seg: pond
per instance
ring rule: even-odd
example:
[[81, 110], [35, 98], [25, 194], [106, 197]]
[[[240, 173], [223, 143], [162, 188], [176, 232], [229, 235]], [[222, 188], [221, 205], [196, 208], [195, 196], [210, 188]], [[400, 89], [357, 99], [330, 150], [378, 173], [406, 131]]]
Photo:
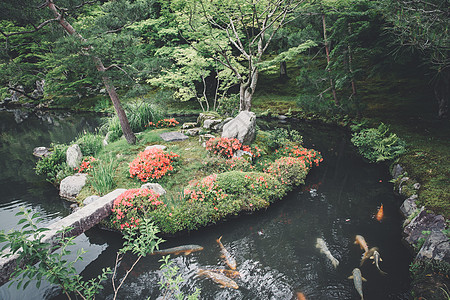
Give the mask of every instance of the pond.
[[[355, 234], [363, 235], [370, 247], [377, 246], [383, 260], [380, 264], [381, 269], [389, 274], [382, 276], [371, 262], [366, 262], [361, 268], [362, 275], [369, 281], [363, 283], [364, 299], [409, 299], [410, 280], [408, 270], [412, 257], [401, 241], [401, 218], [398, 212], [399, 200], [394, 197], [389, 174], [385, 166], [369, 164], [359, 157], [350, 142], [348, 132], [332, 127], [293, 121], [289, 124], [274, 121], [270, 123], [262, 122], [258, 125], [263, 129], [281, 126], [297, 129], [304, 136], [304, 144], [321, 152], [325, 161], [318, 167], [313, 168], [307, 178], [306, 183], [266, 210], [250, 215], [230, 219], [225, 222], [180, 237], [168, 239], [160, 248], [167, 248], [187, 244], [199, 244], [205, 249], [186, 256], [174, 256], [170, 259], [177, 265], [184, 280], [181, 286], [183, 292], [192, 293], [196, 287], [201, 289], [201, 299], [295, 299], [297, 291], [303, 293], [307, 299], [361, 299], [349, 278], [354, 267], [359, 267], [362, 251], [354, 242]], [[0, 144], [1, 187], [7, 191], [0, 196], [1, 229], [10, 229], [18, 221], [14, 215], [20, 205], [43, 213], [48, 222], [68, 214], [68, 203], [58, 198], [57, 191], [30, 170], [35, 160], [30, 154], [35, 146], [45, 146], [52, 142], [68, 142], [83, 130], [93, 130], [97, 121], [91, 116], [81, 116], [58, 119], [58, 125], [48, 124], [41, 118], [32, 116], [20, 123], [15, 123], [12, 113], [0, 112], [0, 122], [2, 129]], [[101, 268], [114, 266], [116, 252], [121, 246], [122, 240], [119, 234], [95, 228], [75, 239], [78, 247], [88, 251], [83, 262], [76, 266], [83, 276], [90, 277], [98, 275]], [[161, 278], [159, 256], [149, 256], [141, 261], [132, 272], [119, 293], [119, 299], [161, 299], [158, 282]], [[209, 279], [197, 276], [198, 269], [218, 269], [226, 266], [220, 256], [220, 248], [215, 240], [221, 236], [224, 245], [235, 258], [238, 264], [237, 269], [241, 276], [236, 279], [239, 289], [221, 288]], [[24, 291], [18, 291], [7, 284], [0, 288], [0, 299], [65, 299], [56, 288], [47, 285], [37, 289], [31, 285]], [[326, 241], [331, 252], [340, 262], [336, 270], [327, 258], [315, 247], [318, 236]], [[118, 267], [120, 278], [136, 259], [130, 255], [125, 257]], [[112, 299], [112, 288], [109, 280], [97, 299]], [[381, 223], [373, 218], [382, 202], [384, 206], [384, 218]]]

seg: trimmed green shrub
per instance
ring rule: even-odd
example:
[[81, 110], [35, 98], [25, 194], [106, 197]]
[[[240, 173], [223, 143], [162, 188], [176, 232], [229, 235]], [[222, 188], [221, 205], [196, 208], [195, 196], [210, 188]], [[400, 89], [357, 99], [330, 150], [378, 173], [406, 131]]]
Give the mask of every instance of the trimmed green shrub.
[[78, 144], [80, 147], [83, 156], [96, 156], [100, 151], [103, 147], [103, 136], [96, 134], [88, 132], [86, 132], [80, 136], [73, 142], [70, 144]]
[[41, 158], [37, 163], [35, 169], [36, 174], [45, 176], [46, 180], [51, 183], [56, 185], [63, 179], [61, 173], [58, 177], [58, 173], [64, 172], [65, 173], [70, 172], [70, 168], [66, 165], [66, 153], [68, 146], [61, 144], [52, 144], [51, 149], [52, 153], [46, 157]]
[[360, 154], [372, 162], [377, 162], [389, 160], [393, 160], [405, 152], [406, 143], [397, 136], [396, 134], [389, 132], [389, 127], [382, 123], [376, 128], [361, 129], [357, 126], [353, 126], [351, 130], [358, 130], [354, 132], [351, 141], [357, 147]]

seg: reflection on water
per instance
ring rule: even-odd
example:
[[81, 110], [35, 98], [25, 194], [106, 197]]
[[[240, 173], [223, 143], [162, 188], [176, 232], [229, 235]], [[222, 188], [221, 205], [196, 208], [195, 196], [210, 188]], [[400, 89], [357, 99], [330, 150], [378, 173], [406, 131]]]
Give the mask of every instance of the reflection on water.
[[[412, 258], [401, 242], [399, 204], [393, 195], [388, 173], [384, 167], [368, 164], [356, 155], [345, 132], [316, 125], [297, 124], [296, 128], [303, 134], [306, 145], [322, 152], [324, 160], [321, 166], [312, 170], [305, 184], [268, 209], [255, 214], [231, 219], [218, 225], [209, 227], [177, 238], [168, 239], [161, 248], [167, 248], [187, 244], [199, 244], [205, 249], [186, 256], [177, 256], [170, 258], [180, 269], [180, 273], [185, 281], [180, 286], [183, 293], [193, 293], [196, 287], [201, 288], [201, 299], [294, 299], [297, 292], [301, 292], [309, 299], [360, 299], [351, 280], [347, 279], [354, 268], [359, 266], [362, 252], [353, 242], [356, 234], [364, 235], [369, 247], [378, 246], [382, 257], [381, 268], [389, 274], [383, 277], [369, 261], [361, 267], [361, 272], [368, 282], [363, 283], [364, 299], [408, 299], [409, 279], [408, 266]], [[159, 256], [150, 256], [140, 261], [127, 280], [119, 293], [119, 299], [162, 299], [158, 283], [161, 279]], [[85, 259], [86, 264], [77, 267], [83, 270], [82, 275], [88, 277], [97, 276], [102, 267], [114, 266], [115, 254], [122, 242], [120, 235], [95, 229], [88, 232], [88, 241], [80, 241], [79, 245], [87, 245], [90, 257]], [[198, 269], [227, 268], [220, 255], [220, 249], [215, 240], [222, 235], [222, 243], [236, 259], [241, 277], [234, 279], [241, 288], [237, 290], [220, 287], [209, 279], [197, 275]], [[325, 240], [332, 255], [340, 261], [339, 266], [335, 269], [328, 258], [315, 247], [318, 236]], [[40, 289], [36, 299], [66, 299], [50, 287]], [[121, 260], [118, 270], [118, 278], [122, 278], [136, 258], [130, 255]], [[96, 299], [112, 299], [113, 292], [109, 280], [104, 289]], [[12, 299], [28, 298], [22, 294], [3, 287], [0, 292]], [[373, 217], [382, 202], [385, 215], [383, 222], [376, 221]], [[261, 128], [279, 126], [276, 124], [260, 124]], [[29, 205], [34, 208], [39, 207], [41, 199]], [[13, 207], [16, 200], [10, 198], [7, 202]]]

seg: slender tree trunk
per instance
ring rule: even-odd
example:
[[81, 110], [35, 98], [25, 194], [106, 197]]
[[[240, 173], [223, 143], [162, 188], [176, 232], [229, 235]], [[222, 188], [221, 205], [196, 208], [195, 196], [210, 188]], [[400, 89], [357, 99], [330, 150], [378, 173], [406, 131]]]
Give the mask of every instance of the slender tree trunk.
[[259, 75], [258, 69], [254, 66], [249, 73], [249, 78], [245, 82], [241, 82], [240, 87], [240, 111], [250, 111], [252, 98], [255, 91]]
[[281, 61], [280, 64], [280, 79], [287, 79], [288, 77], [287, 72], [287, 68], [286, 61]]
[[[124, 136], [129, 144], [136, 144], [136, 137], [132, 131], [125, 113], [121, 105], [119, 97], [113, 84], [110, 78], [105, 74], [106, 70], [100, 58], [90, 55], [91, 56], [98, 71], [101, 72], [103, 82], [112, 102], [118, 116]], [[46, 0], [46, 4], [51, 11], [53, 12], [59, 23], [70, 35], [75, 35], [83, 41], [87, 40], [77, 33], [70, 23], [68, 23], [58, 10], [52, 0]], [[90, 50], [90, 47], [84, 50]]]
[[[352, 92], [352, 96], [356, 96], [357, 94], [356, 84], [355, 82], [353, 70], [352, 63], [352, 58], [353, 60], [352, 53], [350, 43], [348, 45], [348, 54], [349, 70], [351, 77]], [[348, 29], [349, 37], [351, 34], [351, 27], [349, 23], [348, 25]]]
[[434, 84], [434, 91], [435, 95], [438, 105], [438, 118], [443, 119], [448, 118], [448, 105], [450, 94], [450, 71], [443, 70], [439, 75]]
[[327, 61], [327, 67], [326, 69], [328, 73], [330, 82], [330, 86], [332, 91], [334, 101], [337, 106], [339, 103], [337, 97], [336, 91], [330, 68], [329, 69], [330, 61], [330, 54], [329, 56], [330, 51], [326, 33], [326, 24], [325, 15], [322, 11], [323, 34], [326, 53]]

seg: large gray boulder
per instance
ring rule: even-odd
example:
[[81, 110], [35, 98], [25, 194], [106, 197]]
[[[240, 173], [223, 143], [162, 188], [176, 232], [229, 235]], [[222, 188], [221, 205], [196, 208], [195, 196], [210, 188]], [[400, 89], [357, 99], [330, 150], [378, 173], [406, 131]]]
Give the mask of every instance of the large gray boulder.
[[174, 132], [169, 132], [161, 133], [160, 136], [163, 140], [167, 142], [176, 141], [182, 141], [189, 138], [187, 136], [180, 132], [178, 132], [172, 131]]
[[450, 240], [442, 231], [438, 230], [432, 230], [431, 232], [425, 241], [422, 247], [418, 253], [415, 259], [425, 259], [423, 258], [433, 259], [450, 263]]
[[82, 159], [83, 156], [80, 148], [78, 144], [73, 144], [67, 149], [66, 154], [66, 162], [69, 167], [74, 168], [79, 167], [81, 163]]
[[162, 195], [166, 194], [166, 192], [165, 190], [160, 184], [156, 183], [146, 183], [141, 186], [141, 189], [144, 188], [151, 190], [152, 190], [156, 193], [160, 195]]
[[254, 140], [256, 131], [256, 117], [255, 113], [247, 111], [241, 111], [234, 119], [224, 125], [222, 135], [222, 137], [231, 138], [236, 138], [242, 143], [248, 145]]
[[416, 203], [414, 202], [418, 199], [417, 195], [413, 195], [404, 201], [400, 208], [400, 210], [404, 217], [407, 218], [418, 209]]
[[69, 176], [63, 179], [60, 184], [60, 190], [59, 195], [63, 198], [71, 201], [75, 201], [77, 196], [86, 183], [87, 175], [88, 174], [79, 173], [72, 176]]
[[432, 231], [440, 231], [445, 229], [445, 218], [441, 215], [436, 215], [431, 213], [427, 213], [424, 209], [404, 228], [404, 234], [406, 235], [405, 240], [407, 242], [411, 245], [415, 245], [420, 238], [427, 238], [428, 236], [423, 232]]

